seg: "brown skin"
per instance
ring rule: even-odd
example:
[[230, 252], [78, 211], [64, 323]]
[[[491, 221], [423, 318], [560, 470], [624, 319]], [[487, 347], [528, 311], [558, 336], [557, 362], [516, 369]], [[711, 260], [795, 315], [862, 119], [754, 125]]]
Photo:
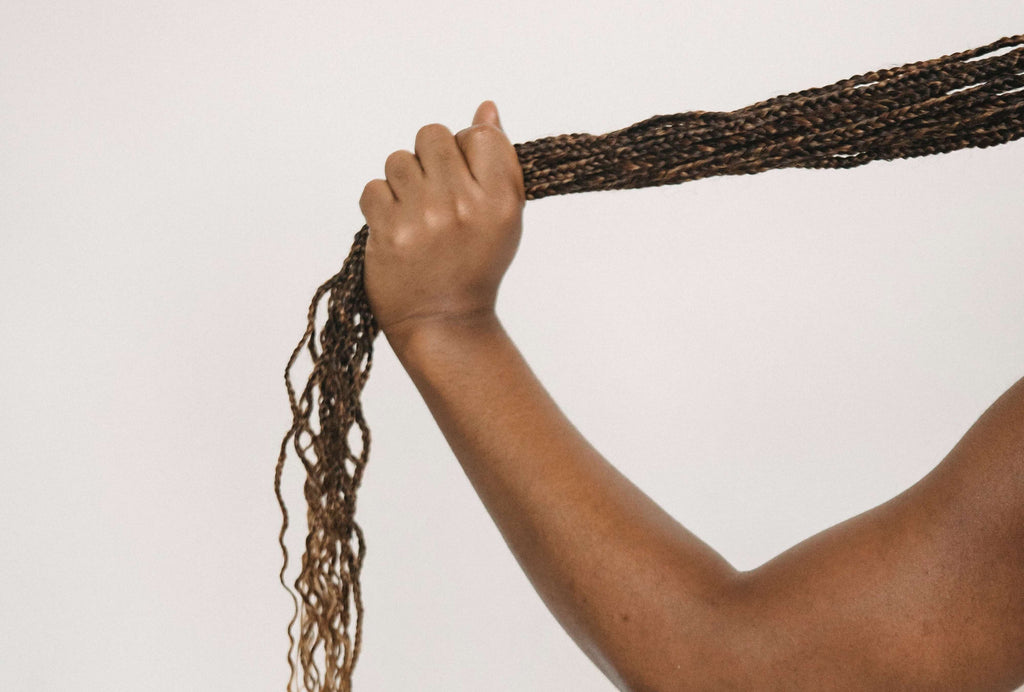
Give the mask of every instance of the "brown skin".
[[529, 368], [494, 313], [498, 286], [518, 247], [525, 201], [522, 172], [492, 102], [483, 102], [470, 126], [454, 135], [442, 125], [427, 125], [416, 136], [415, 152], [397, 151], [385, 161], [386, 179], [368, 182], [359, 203], [371, 230], [366, 250], [365, 287], [380, 325], [517, 560], [552, 613], [594, 663], [622, 690], [767, 689], [1011, 690], [1024, 682], [1024, 378], [999, 398], [930, 474], [896, 498], [807, 540], [752, 571], [740, 572], [678, 523], [594, 450], [561, 412]]

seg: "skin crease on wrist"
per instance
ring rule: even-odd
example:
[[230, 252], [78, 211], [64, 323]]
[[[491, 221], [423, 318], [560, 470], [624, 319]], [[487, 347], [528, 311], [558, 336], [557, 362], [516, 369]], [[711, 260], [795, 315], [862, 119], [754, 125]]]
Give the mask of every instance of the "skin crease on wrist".
[[385, 177], [367, 183], [359, 203], [370, 229], [365, 258], [365, 289], [378, 324], [424, 399], [465, 472], [528, 578], [554, 616], [581, 648], [621, 690], [750, 689], [935, 689], [1010, 690], [1024, 682], [1024, 379], [999, 398], [932, 472], [896, 498], [804, 541], [753, 571], [740, 572], [665, 512], [596, 451], [561, 412], [521, 356], [495, 313], [496, 292], [519, 246], [525, 200], [522, 171], [492, 101], [479, 105], [471, 125], [455, 134], [439, 123], [425, 126], [416, 134], [415, 151], [396, 151], [385, 161]]

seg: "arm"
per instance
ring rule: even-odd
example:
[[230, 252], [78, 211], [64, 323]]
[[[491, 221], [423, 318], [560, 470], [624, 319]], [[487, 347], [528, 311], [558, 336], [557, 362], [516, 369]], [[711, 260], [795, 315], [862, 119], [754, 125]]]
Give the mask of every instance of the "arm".
[[525, 363], [493, 311], [498, 285], [518, 246], [524, 200], [521, 171], [491, 103], [479, 108], [472, 126], [454, 136], [441, 126], [427, 126], [417, 135], [416, 154], [396, 151], [385, 164], [386, 179], [368, 183], [360, 203], [371, 229], [366, 256], [366, 289], [378, 321], [520, 565], [550, 610], [587, 655], [622, 689], [642, 690], [885, 687], [1010, 688], [1024, 680], [1024, 404], [1024, 384], [1019, 383], [990, 410], [932, 474], [896, 499], [816, 536], [752, 572], [740, 573], [662, 510], [594, 450], [562, 414]]
[[[494, 316], [482, 316], [396, 339], [396, 352], [423, 396], [466, 473], [526, 574], [553, 614], [588, 656], [623, 689], [655, 672], [665, 677], [703, 665], [727, 652], [718, 627], [717, 610], [736, 574], [726, 561], [681, 526], [604, 459], [587, 442], [557, 408]], [[665, 658], [665, 649], [677, 655]]]

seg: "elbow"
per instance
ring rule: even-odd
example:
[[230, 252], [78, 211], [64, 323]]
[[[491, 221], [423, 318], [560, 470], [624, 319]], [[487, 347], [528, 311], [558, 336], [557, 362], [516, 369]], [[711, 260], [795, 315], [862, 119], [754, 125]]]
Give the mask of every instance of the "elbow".
[[739, 573], [721, 589], [696, 603], [690, 600], [674, 609], [629, 646], [630, 655], [617, 658], [622, 663], [614, 668], [601, 666], [613, 683], [624, 692], [688, 692], [700, 690], [746, 690], [763, 688], [778, 657], [780, 638], [775, 634], [764, 616], [744, 593], [743, 575]]

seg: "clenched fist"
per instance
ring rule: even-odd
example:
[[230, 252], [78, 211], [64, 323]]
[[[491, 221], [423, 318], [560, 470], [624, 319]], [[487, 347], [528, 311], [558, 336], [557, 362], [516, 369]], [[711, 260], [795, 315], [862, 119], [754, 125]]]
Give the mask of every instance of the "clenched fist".
[[415, 153], [404, 150], [393, 152], [384, 163], [386, 180], [374, 179], [365, 186], [359, 204], [370, 230], [365, 253], [365, 289], [376, 320], [390, 340], [429, 325], [493, 316], [498, 287], [514, 256], [520, 241], [525, 194], [522, 171], [514, 148], [503, 131], [494, 102], [484, 101], [477, 109], [471, 126], [453, 135], [444, 125], [432, 124], [420, 128], [415, 139]]

